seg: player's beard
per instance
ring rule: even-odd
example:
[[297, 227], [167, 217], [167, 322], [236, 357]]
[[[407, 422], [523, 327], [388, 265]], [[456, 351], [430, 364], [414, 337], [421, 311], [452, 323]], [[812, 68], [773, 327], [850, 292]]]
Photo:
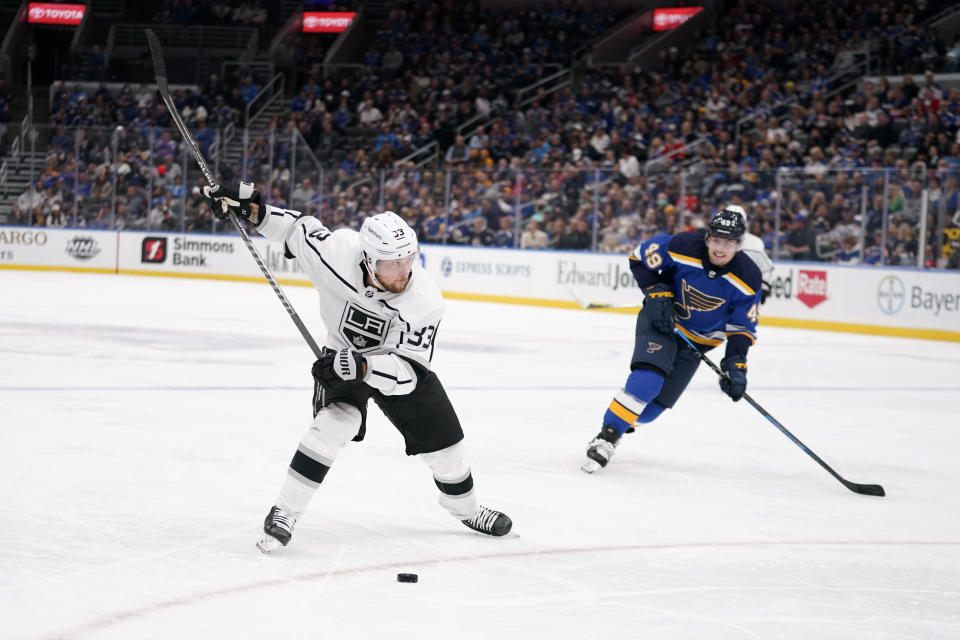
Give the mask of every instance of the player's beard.
[[377, 279], [385, 290], [394, 293], [400, 293], [404, 291], [410, 279], [410, 273], [401, 278], [396, 278], [390, 282], [385, 282], [383, 278], [379, 277]]

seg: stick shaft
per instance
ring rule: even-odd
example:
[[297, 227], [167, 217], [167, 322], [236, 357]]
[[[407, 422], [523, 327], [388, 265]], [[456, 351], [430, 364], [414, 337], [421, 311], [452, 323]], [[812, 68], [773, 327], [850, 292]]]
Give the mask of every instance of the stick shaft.
[[[744, 393], [743, 398], [755, 409], [785, 435], [796, 445], [836, 479], [849, 489], [857, 493], [881, 496], [886, 495], [881, 485], [871, 485], [854, 483], [845, 479], [778, 421], [748, 394]], [[686, 335], [677, 329], [676, 334], [680, 336], [689, 348], [693, 350], [718, 376], [723, 377], [728, 376], [717, 365], [694, 345]]]
[[[191, 150], [200, 169], [211, 187], [217, 184], [214, 176], [203, 156], [196, 141], [185, 125], [169, 93], [161, 46], [153, 30], [147, 29], [146, 34], [153, 62], [160, 95], [169, 112], [174, 123]], [[317, 358], [322, 357], [322, 351], [283, 292], [246, 232], [232, 212], [227, 216], [243, 240], [245, 245], [299, 331]]]

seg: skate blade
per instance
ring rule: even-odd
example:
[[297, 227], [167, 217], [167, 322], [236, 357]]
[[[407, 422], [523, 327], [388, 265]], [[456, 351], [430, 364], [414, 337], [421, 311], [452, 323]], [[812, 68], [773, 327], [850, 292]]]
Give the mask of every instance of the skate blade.
[[592, 459], [588, 458], [585, 463], [581, 466], [581, 470], [587, 473], [592, 474], [599, 470], [603, 468], [599, 463]]
[[282, 543], [278, 540], [269, 535], [264, 534], [261, 539], [257, 542], [256, 546], [263, 554], [269, 554], [283, 547]]

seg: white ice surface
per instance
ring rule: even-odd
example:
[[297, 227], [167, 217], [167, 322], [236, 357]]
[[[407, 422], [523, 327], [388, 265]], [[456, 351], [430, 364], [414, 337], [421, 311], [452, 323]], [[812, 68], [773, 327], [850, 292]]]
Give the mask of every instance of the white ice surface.
[[[434, 363], [460, 415], [480, 500], [511, 515], [517, 535], [498, 540], [472, 533], [439, 508], [427, 466], [403, 454], [402, 439], [372, 403], [367, 440], [345, 448], [284, 551], [267, 557], [253, 547], [300, 436], [310, 422], [311, 355], [267, 285], [105, 275], [0, 271], [0, 638], [424, 638], [905, 639], [960, 638], [960, 344], [764, 328], [750, 359], [750, 393], [782, 423], [850, 481], [883, 484], [889, 496], [875, 499], [849, 492], [745, 402], [734, 404], [719, 392], [714, 374], [702, 366], [676, 409], [624, 439], [610, 467], [592, 477], [579, 470], [586, 442], [598, 431], [603, 410], [624, 378], [634, 330], [631, 315], [450, 301]], [[289, 287], [287, 294], [319, 339], [322, 335], [313, 290]], [[399, 571], [419, 573], [419, 584], [397, 584]]]

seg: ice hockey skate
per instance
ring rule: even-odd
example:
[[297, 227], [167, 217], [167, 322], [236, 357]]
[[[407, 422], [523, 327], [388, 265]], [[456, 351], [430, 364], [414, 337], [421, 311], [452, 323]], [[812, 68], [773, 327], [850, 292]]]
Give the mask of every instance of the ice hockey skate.
[[277, 506], [272, 506], [264, 521], [263, 535], [256, 545], [262, 553], [270, 553], [288, 544], [292, 536], [292, 531], [298, 517]]
[[468, 528], [481, 533], [494, 536], [503, 536], [510, 532], [512, 525], [511, 519], [504, 513], [481, 506], [475, 515], [472, 518], [461, 520]]
[[589, 444], [586, 453], [587, 459], [580, 469], [588, 473], [594, 473], [600, 469], [605, 467], [614, 454], [617, 445], [621, 435], [617, 430], [610, 426], [605, 425], [600, 432]]

